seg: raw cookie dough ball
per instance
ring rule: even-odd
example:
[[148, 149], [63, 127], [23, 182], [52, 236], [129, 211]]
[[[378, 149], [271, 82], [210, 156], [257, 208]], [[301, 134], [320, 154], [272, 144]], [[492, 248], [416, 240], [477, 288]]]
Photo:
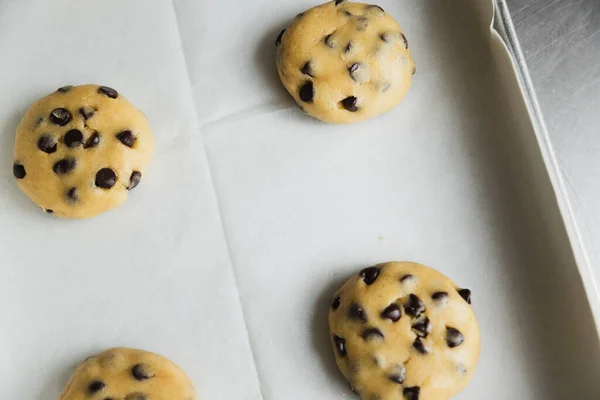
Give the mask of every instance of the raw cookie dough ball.
[[156, 354], [144, 351], [124, 348], [113, 348], [89, 358], [79, 365], [67, 384], [59, 400], [196, 400], [193, 386], [190, 380], [182, 369], [169, 360]]
[[318, 6], [298, 15], [289, 28], [281, 32], [276, 40], [278, 73], [285, 87], [305, 112], [322, 121], [332, 123], [350, 123], [362, 121], [386, 112], [393, 108], [403, 99], [409, 88], [416, 67], [408, 47], [408, 41], [396, 21], [379, 6], [337, 0]]
[[474, 313], [470, 305], [470, 291], [458, 287], [449, 279], [437, 271], [419, 264], [407, 262], [389, 262], [364, 269], [345, 283], [333, 298], [329, 313], [330, 334], [338, 367], [357, 393], [365, 400], [447, 400], [465, 388], [473, 375], [480, 352], [480, 333]]
[[14, 153], [13, 172], [22, 190], [40, 207], [47, 212], [66, 218], [89, 218], [121, 205], [127, 198], [129, 191], [138, 185], [150, 162], [153, 150], [153, 138], [146, 117], [114, 89], [104, 86], [84, 85], [63, 87], [33, 104], [24, 117], [17, 129]]

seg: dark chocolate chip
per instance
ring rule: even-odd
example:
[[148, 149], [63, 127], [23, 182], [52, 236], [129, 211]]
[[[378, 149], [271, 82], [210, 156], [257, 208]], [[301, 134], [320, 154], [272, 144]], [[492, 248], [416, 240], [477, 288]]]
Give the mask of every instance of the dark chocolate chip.
[[352, 50], [353, 44], [350, 40], [350, 42], [348, 42], [344, 49], [345, 54], [346, 53], [348, 53]]
[[349, 307], [348, 312], [348, 314], [349, 318], [358, 320], [364, 323], [368, 320], [367, 314], [364, 310], [359, 304], [354, 303]]
[[461, 332], [456, 329], [451, 327], [447, 327], [446, 334], [446, 340], [447, 344], [450, 348], [454, 348], [460, 346], [464, 341], [464, 337]]
[[276, 39], [275, 44], [276, 46], [280, 45], [284, 34], [286, 31], [286, 29], [283, 29], [279, 34]]
[[304, 13], [300, 13], [296, 15], [296, 19], [299, 19], [303, 17], [304, 15]]
[[413, 279], [413, 275], [409, 274], [406, 274], [400, 278], [400, 282], [403, 283], [405, 283]]
[[341, 101], [342, 105], [347, 111], [354, 112], [358, 111], [357, 100], [358, 99], [354, 96], [349, 96]]
[[349, 11], [347, 10], [345, 10], [343, 11], [344, 15], [345, 15], [349, 17], [353, 17], [355, 15], [353, 14]]
[[402, 38], [406, 49], [408, 49], [408, 41], [406, 37], [403, 33], [400, 33], [400, 34]]
[[314, 96], [314, 90], [313, 83], [309, 81], [310, 82], [306, 82], [300, 89], [299, 92], [299, 96], [301, 100], [307, 103], [309, 103], [313, 102]]
[[116, 183], [117, 177], [115, 173], [112, 169], [108, 168], [101, 168], [97, 173], [95, 179], [95, 186], [105, 189], [109, 189], [113, 187]]
[[85, 149], [96, 147], [99, 143], [100, 142], [100, 138], [98, 132], [94, 132], [88, 139], [84, 144], [83, 147]]
[[367, 5], [367, 10], [372, 9], [377, 9], [381, 11], [381, 12], [385, 12], [385, 10], [381, 7], [378, 5]]
[[420, 353], [423, 354], [427, 354], [427, 350], [419, 337], [417, 337], [413, 343], [413, 347]]
[[88, 384], [88, 385], [87, 389], [89, 394], [94, 394], [101, 391], [106, 388], [106, 384], [104, 382], [97, 380], [95, 380]]
[[403, 391], [403, 395], [406, 400], [419, 400], [420, 388], [421, 387], [415, 386], [413, 387], [409, 387], [404, 389]]
[[39, 126], [44, 120], [44, 118], [43, 117], [39, 117], [36, 121], [36, 126]]
[[426, 338], [431, 331], [432, 327], [430, 321], [426, 316], [424, 319], [412, 325], [411, 329], [416, 333], [418, 337]]
[[98, 92], [107, 96], [110, 98], [115, 99], [118, 97], [118, 93], [115, 89], [105, 86], [100, 86], [98, 90]]
[[55, 139], [50, 135], [48, 134], [43, 134], [38, 140], [37, 145], [40, 150], [46, 153], [51, 154], [57, 151], [57, 143]]
[[380, 339], [384, 339], [384, 336], [380, 329], [374, 328], [369, 328], [364, 330], [362, 336], [365, 341], [367, 341], [374, 338]]
[[338, 309], [339, 308], [341, 304], [341, 300], [340, 296], [335, 296], [331, 303], [331, 307], [334, 311]]
[[412, 73], [412, 75], [415, 75], [416, 71], [417, 70], [416, 65], [414, 65]]
[[70, 121], [72, 117], [70, 113], [67, 109], [63, 108], [57, 108], [53, 110], [52, 110], [49, 116], [50, 120], [55, 124], [60, 126], [64, 126], [65, 125]]
[[407, 302], [404, 306], [406, 314], [407, 314], [415, 318], [421, 315], [425, 310], [425, 306], [418, 296], [414, 295], [415, 294], [410, 294]]
[[78, 201], [78, 192], [76, 188], [75, 187], [71, 187], [73, 188], [68, 189], [66, 193], [67, 200], [72, 203]]
[[437, 292], [432, 295], [432, 299], [436, 301], [445, 301], [448, 297], [449, 296], [447, 292]]
[[75, 87], [72, 85], [67, 85], [62, 87], [61, 86], [58, 90], [57, 88], [57, 92], [66, 93], [73, 89]]
[[94, 115], [95, 112], [93, 108], [86, 106], [79, 109], [79, 112], [85, 120], [86, 120], [90, 118]]
[[107, 398], [102, 399], [104, 400], [115, 400], [115, 399], [111, 397], [107, 397]]
[[26, 171], [23, 165], [17, 162], [14, 162], [13, 167], [13, 173], [16, 179], [23, 179], [26, 175]]
[[130, 177], [130, 182], [128, 187], [126, 188], [129, 190], [131, 190], [137, 187], [141, 180], [142, 176], [141, 172], [137, 171], [133, 171]]
[[383, 41], [387, 43], [389, 43], [390, 37], [388, 33], [383, 33], [379, 35], [379, 38]]
[[390, 319], [392, 322], [396, 322], [401, 318], [402, 314], [401, 309], [397, 304], [393, 303], [384, 309], [382, 313], [381, 312], [381, 317], [384, 318]]
[[368, 267], [360, 271], [359, 276], [368, 285], [370, 285], [374, 283], [379, 276], [380, 272], [380, 268], [376, 266], [371, 266], [373, 267]]
[[147, 396], [145, 394], [138, 392], [134, 392], [136, 393], [131, 393], [126, 396], [125, 399], [126, 400], [147, 400]]
[[307, 61], [303, 66], [301, 69], [301, 72], [306, 75], [313, 77], [312, 70], [311, 61]]
[[155, 376], [154, 372], [152, 372], [148, 365], [144, 364], [135, 364], [137, 365], [133, 366], [131, 372], [134, 378], [139, 381], [143, 381], [154, 377]]
[[346, 1], [347, 0], [335, 0], [335, 4], [336, 6]]
[[360, 71], [361, 67], [363, 66], [359, 63], [353, 63], [348, 69], [349, 72], [352, 79], [356, 82], [360, 82], [365, 81], [365, 74], [366, 70]]
[[68, 131], [65, 135], [63, 139], [64, 143], [70, 148], [72, 148], [80, 146], [83, 142], [83, 136], [82, 132], [76, 129], [73, 129]]
[[43, 209], [46, 213], [51, 214], [53, 214], [54, 213], [52, 209]]
[[331, 48], [334, 48], [336, 44], [333, 40], [332, 42], [332, 37], [333, 33], [332, 33], [330, 34], [329, 34], [324, 37], [324, 41], [325, 45], [326, 45]]
[[471, 304], [471, 291], [468, 289], [458, 289], [458, 292], [461, 297], [469, 304]]
[[76, 167], [77, 163], [75, 159], [71, 158], [67, 158], [57, 161], [53, 166], [53, 171], [57, 174], [65, 174], [69, 172]]
[[345, 344], [345, 339], [341, 338], [334, 334], [333, 339], [334, 343], [337, 350], [340, 356], [344, 357], [347, 354]]
[[398, 384], [403, 384], [406, 377], [406, 371], [405, 366], [401, 365], [396, 367], [395, 367], [388, 376], [389, 380]]
[[136, 140], [136, 138], [130, 130], [126, 130], [117, 134], [116, 136], [120, 142], [131, 148], [134, 144]]

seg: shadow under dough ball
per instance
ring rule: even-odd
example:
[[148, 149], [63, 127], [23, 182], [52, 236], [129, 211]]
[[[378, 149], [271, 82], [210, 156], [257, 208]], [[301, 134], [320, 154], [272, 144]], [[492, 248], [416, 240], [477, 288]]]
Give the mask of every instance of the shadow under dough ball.
[[322, 121], [337, 124], [360, 122], [391, 110], [406, 96], [416, 70], [406, 36], [394, 18], [380, 6], [336, 0], [318, 6], [299, 14], [287, 28], [281, 31], [275, 40], [277, 69], [282, 83], [304, 112]]
[[411, 400], [447, 400], [464, 389], [472, 378], [480, 354], [480, 332], [471, 304], [470, 290], [460, 287], [436, 270], [412, 262], [389, 262], [365, 268], [351, 278], [333, 295], [329, 310], [329, 334], [337, 365], [354, 390], [362, 399]]
[[34, 103], [27, 112], [18, 127], [15, 140], [13, 173], [20, 187], [35, 204], [47, 213], [64, 218], [90, 218], [119, 206], [127, 199], [129, 191], [139, 185], [152, 157], [154, 140], [146, 117], [116, 90], [106, 86], [90, 85], [74, 86], [68, 85], [60, 88]]

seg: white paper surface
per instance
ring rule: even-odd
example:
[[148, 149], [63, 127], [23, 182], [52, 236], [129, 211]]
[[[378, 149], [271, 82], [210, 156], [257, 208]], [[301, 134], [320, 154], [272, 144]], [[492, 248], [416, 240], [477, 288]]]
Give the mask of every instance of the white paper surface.
[[[433, 266], [474, 292], [474, 304], [482, 329], [483, 348], [480, 363], [471, 385], [457, 399], [591, 399], [598, 356], [592, 340], [593, 329], [573, 264], [565, 266], [527, 184], [537, 176], [523, 171], [520, 135], [531, 134], [504, 88], [489, 34], [491, 8], [478, 1], [380, 1], [405, 29], [418, 68], [414, 83], [403, 105], [378, 119], [351, 126], [328, 126], [302, 115], [279, 83], [274, 64], [274, 38], [296, 14], [316, 4], [309, 0], [204, 1], [0, 1], [0, 127], [1, 135], [0, 207], [0, 399], [56, 399], [75, 364], [92, 353], [116, 345], [158, 351], [181, 365], [195, 382], [200, 399], [344, 399], [353, 396], [335, 366], [328, 338], [326, 316], [330, 296], [343, 281], [364, 266], [387, 260], [413, 260]], [[62, 221], [39, 212], [18, 189], [11, 172], [13, 136], [18, 121], [32, 100], [68, 83], [98, 83], [115, 87], [148, 115], [156, 137], [156, 155], [148, 175], [123, 207], [89, 221]]]

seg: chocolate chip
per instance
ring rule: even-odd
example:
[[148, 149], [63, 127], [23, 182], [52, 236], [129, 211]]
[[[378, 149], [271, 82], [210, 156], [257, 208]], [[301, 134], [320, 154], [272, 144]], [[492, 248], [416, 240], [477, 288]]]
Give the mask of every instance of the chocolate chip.
[[131, 148], [134, 144], [136, 140], [136, 138], [130, 130], [126, 130], [117, 134], [116, 136], [120, 142]]
[[130, 177], [130, 182], [128, 188], [127, 186], [127, 190], [131, 190], [138, 186], [139, 182], [140, 183], [142, 176], [141, 172], [137, 171], [133, 171]]
[[414, 278], [414, 276], [410, 274], [406, 274], [400, 278], [400, 282], [404, 284], [405, 283], [406, 283]]
[[95, 186], [105, 189], [109, 189], [113, 187], [116, 183], [117, 177], [115, 173], [112, 169], [108, 168], [101, 168], [97, 173], [95, 179]]
[[418, 296], [414, 295], [415, 294], [410, 294], [407, 302], [404, 306], [406, 314], [407, 314], [415, 318], [425, 311], [425, 306]]
[[461, 297], [469, 304], [471, 304], [471, 291], [468, 289], [458, 289], [458, 292]]
[[53, 166], [53, 171], [57, 174], [65, 174], [69, 172], [76, 167], [77, 163], [75, 159], [71, 158], [67, 158], [57, 161]]
[[447, 302], [449, 296], [447, 292], [437, 292], [432, 295], [432, 299], [438, 302]]
[[369, 10], [373, 9], [377, 9], [381, 11], [381, 12], [385, 12], [385, 10], [381, 7], [377, 5], [367, 5], [366, 9]]
[[360, 66], [360, 64], [358, 63], [353, 63], [348, 69], [348, 70], [351, 75], [355, 72], [357, 71]]
[[355, 82], [360, 83], [365, 82], [369, 80], [369, 70], [368, 66], [366, 66], [360, 63], [353, 63], [348, 69], [349, 72], [351, 77]]
[[384, 339], [384, 336], [380, 329], [374, 328], [369, 328], [364, 330], [362, 336], [365, 341], [376, 338], [379, 339]]
[[77, 202], [79, 198], [77, 189], [75, 187], [71, 187], [73, 188], [68, 189], [66, 193], [66, 197], [68, 201], [72, 203]]
[[389, 43], [390, 39], [390, 35], [387, 33], [383, 33], [379, 35], [379, 38], [383, 41], [387, 43]]
[[72, 85], [67, 85], [62, 87], [61, 86], [58, 90], [57, 88], [57, 92], [66, 93], [73, 89], [75, 87]]
[[334, 343], [337, 350], [340, 356], [344, 357], [347, 354], [345, 344], [345, 339], [341, 338], [334, 334], [333, 339]]
[[309, 81], [308, 81], [300, 88], [299, 95], [300, 99], [305, 102], [309, 103], [313, 102], [314, 96], [314, 90], [313, 83]]
[[427, 354], [427, 350], [419, 337], [417, 337], [413, 343], [413, 347], [420, 353], [423, 354]]
[[286, 31], [286, 29], [283, 29], [279, 34], [276, 39], [275, 44], [277, 46], [279, 46], [281, 43], [283, 36]]
[[328, 47], [333, 48], [335, 47], [337, 43], [333, 40], [332, 35], [333, 37], [333, 33], [329, 34], [324, 37], [324, 42]]
[[430, 321], [426, 316], [424, 319], [412, 325], [411, 329], [416, 333], [418, 337], [426, 338], [431, 331], [432, 327]]
[[94, 394], [106, 388], [106, 384], [104, 382], [97, 380], [90, 382], [87, 388], [89, 394]]
[[79, 112], [85, 120], [86, 120], [90, 118], [94, 115], [95, 112], [93, 108], [86, 106], [79, 109]]
[[400, 33], [401, 36], [403, 40], [405, 47], [405, 49], [408, 49], [408, 42], [406, 36], [402, 33]]
[[345, 15], [349, 17], [355, 16], [350, 12], [351, 11], [345, 10], [343, 11], [344, 15]]
[[83, 147], [85, 149], [96, 147], [99, 143], [100, 142], [100, 138], [98, 132], [94, 132], [88, 139], [84, 144]]
[[360, 271], [359, 276], [368, 285], [370, 285], [374, 283], [378, 277], [380, 273], [380, 268], [376, 266], [371, 266], [373, 267], [368, 267]]
[[401, 308], [396, 304], [392, 304], [385, 308], [381, 314], [381, 317], [384, 318], [390, 319], [392, 322], [396, 322], [400, 319], [402, 315]]
[[56, 108], [50, 113], [49, 117], [52, 122], [57, 125], [62, 126], [66, 125], [71, 119], [72, 117], [69, 111], [64, 108]]
[[388, 376], [389, 380], [398, 384], [403, 384], [406, 377], [406, 371], [405, 366], [401, 365], [396, 367], [395, 367]]
[[352, 50], [353, 46], [353, 42], [349, 41], [351, 42], [348, 42], [344, 49], [344, 51], [346, 54], [350, 52]]
[[50, 135], [48, 134], [43, 134], [38, 140], [37, 145], [40, 150], [46, 153], [51, 154], [57, 151], [57, 143], [55, 139]]
[[347, 0], [335, 0], [335, 4], [336, 6], [346, 1]]
[[419, 400], [420, 388], [421, 387], [415, 386], [413, 387], [409, 387], [404, 389], [403, 391], [403, 395], [406, 400]]
[[126, 400], [147, 400], [147, 396], [146, 395], [139, 392], [134, 392], [136, 393], [131, 393], [126, 396], [125, 399]]
[[416, 70], [416, 65], [414, 65], [412, 73], [412, 75], [415, 75], [417, 68]]
[[341, 304], [341, 300], [340, 296], [336, 296], [332, 301], [331, 303], [331, 307], [334, 311], [338, 309], [339, 308]]
[[299, 19], [303, 17], [304, 15], [304, 13], [300, 13], [296, 15], [296, 19]]
[[354, 96], [349, 96], [341, 101], [342, 105], [347, 111], [354, 112], [358, 111], [357, 100], [358, 99]]
[[151, 370], [148, 365], [144, 364], [135, 364], [137, 365], [133, 366], [131, 371], [133, 376], [136, 380], [143, 381], [154, 377], [155, 375]]
[[13, 173], [16, 179], [23, 179], [26, 175], [26, 171], [23, 165], [17, 162], [14, 162], [13, 167]]
[[364, 16], [360, 16], [357, 18], [356, 29], [359, 31], [364, 31], [368, 26], [368, 18]]
[[301, 69], [301, 72], [306, 75], [313, 77], [314, 77], [312, 73], [311, 61], [307, 61], [303, 66]]
[[98, 90], [98, 92], [107, 96], [110, 98], [115, 99], [118, 97], [118, 93], [115, 89], [105, 86], [100, 86]]
[[73, 129], [68, 131], [65, 135], [63, 140], [65, 144], [66, 145], [70, 148], [72, 148], [77, 147], [81, 145], [83, 141], [83, 136], [82, 132], [76, 129]]
[[348, 315], [351, 319], [355, 319], [360, 321], [364, 323], [367, 322], [368, 318], [366, 313], [363, 308], [359, 305], [355, 303], [354, 303], [349, 307], [348, 311]]
[[55, 212], [51, 209], [43, 209], [44, 211], [45, 212], [49, 214], [53, 214]]
[[460, 346], [464, 341], [464, 337], [461, 333], [461, 332], [456, 329], [451, 327], [447, 327], [446, 334], [446, 340], [447, 344], [450, 348], [454, 348]]

